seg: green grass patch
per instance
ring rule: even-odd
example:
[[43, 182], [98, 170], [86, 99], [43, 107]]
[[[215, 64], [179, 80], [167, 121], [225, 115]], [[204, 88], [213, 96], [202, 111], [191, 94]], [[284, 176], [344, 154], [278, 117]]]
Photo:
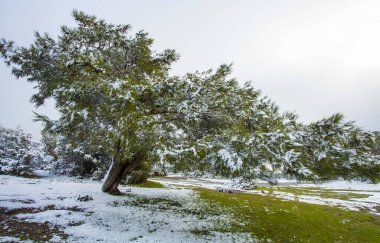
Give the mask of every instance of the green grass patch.
[[260, 195], [241, 193], [222, 193], [205, 189], [193, 189], [199, 193], [201, 199], [205, 202], [214, 210], [219, 210], [221, 214], [225, 213], [231, 216], [232, 221], [225, 225], [221, 224], [215, 230], [223, 232], [240, 233], [248, 233], [263, 241], [270, 239], [274, 242], [379, 242], [380, 236], [380, 216], [372, 215], [363, 211], [353, 211], [343, 210], [336, 207], [303, 203], [295, 201], [288, 201], [268, 195]]
[[163, 185], [160, 183], [148, 180], [149, 181], [143, 182], [145, 183], [133, 184], [129, 184], [127, 185], [137, 187], [152, 188], [165, 188], [164, 185]]

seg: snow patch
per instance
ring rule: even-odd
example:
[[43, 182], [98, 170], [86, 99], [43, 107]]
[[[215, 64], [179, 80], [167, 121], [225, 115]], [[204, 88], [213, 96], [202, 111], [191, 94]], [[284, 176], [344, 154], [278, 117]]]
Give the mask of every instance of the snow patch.
[[[47, 222], [52, 225], [57, 225], [64, 233], [69, 235], [68, 242], [94, 242], [98, 241], [111, 242], [128, 242], [132, 241], [141, 242], [248, 242], [254, 241], [249, 234], [235, 234], [215, 232], [212, 230], [216, 222], [228, 223], [230, 218], [226, 215], [207, 215], [200, 220], [198, 212], [203, 207], [194, 191], [188, 189], [158, 188], [118, 187], [123, 193], [129, 189], [132, 191], [122, 196], [113, 196], [101, 192], [101, 182], [62, 177], [30, 179], [10, 176], [0, 175], [0, 200], [1, 206], [9, 209], [26, 208], [42, 209], [35, 213], [17, 214], [18, 218], [27, 222], [35, 222], [42, 223]], [[206, 229], [211, 234], [203, 235], [195, 235], [191, 230]], [[93, 200], [85, 201], [78, 200], [79, 196], [89, 195]], [[59, 236], [57, 236], [50, 241], [60, 242]], [[7, 237], [5, 242], [10, 241]]]

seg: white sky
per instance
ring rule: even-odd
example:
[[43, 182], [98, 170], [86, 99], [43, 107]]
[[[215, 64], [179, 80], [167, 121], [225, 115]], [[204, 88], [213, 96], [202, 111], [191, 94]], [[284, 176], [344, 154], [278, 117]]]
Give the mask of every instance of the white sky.
[[[145, 29], [155, 40], [154, 49], [159, 51], [168, 48], [176, 49], [182, 58], [173, 67], [173, 73], [177, 74], [214, 68], [223, 63], [234, 63], [234, 75], [241, 83], [251, 79], [255, 87], [261, 89], [264, 94], [272, 98], [284, 110], [296, 111], [302, 121], [310, 122], [340, 111], [349, 120], [355, 120], [361, 126], [369, 130], [380, 130], [380, 1], [374, 0], [321, 0], [317, 1], [273, 0], [252, 1], [224, 0], [120, 1], [62, 1], [39, 1], [1, 0], [0, 5], [0, 37], [15, 41], [18, 45], [27, 45], [32, 42], [34, 30], [57, 35], [61, 25], [74, 25], [71, 15], [73, 9], [82, 10], [116, 24], [123, 23], [132, 25], [135, 31]], [[32, 86], [24, 80], [16, 80], [10, 73], [10, 69], [0, 63], [0, 125], [13, 128], [19, 125], [28, 132], [32, 133], [35, 140], [40, 138], [40, 124], [32, 122], [34, 107], [28, 101], [33, 92]], [[48, 104], [36, 111], [53, 116], [57, 115], [52, 104]]]

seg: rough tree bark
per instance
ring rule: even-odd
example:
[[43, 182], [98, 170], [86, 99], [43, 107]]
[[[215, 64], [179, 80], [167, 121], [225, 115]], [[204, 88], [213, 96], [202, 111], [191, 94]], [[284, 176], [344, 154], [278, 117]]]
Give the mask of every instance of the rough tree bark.
[[131, 159], [124, 162], [117, 159], [115, 159], [111, 165], [111, 167], [103, 183], [102, 190], [104, 192], [114, 195], [120, 195], [121, 193], [118, 188], [118, 186], [128, 173], [129, 173], [138, 166], [142, 162], [143, 158], [143, 156], [139, 153], [138, 153]]

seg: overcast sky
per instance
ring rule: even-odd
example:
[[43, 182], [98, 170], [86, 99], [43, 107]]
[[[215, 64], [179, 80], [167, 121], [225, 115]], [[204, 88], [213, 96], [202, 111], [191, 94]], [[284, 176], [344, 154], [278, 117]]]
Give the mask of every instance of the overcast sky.
[[[168, 48], [176, 49], [182, 58], [173, 66], [173, 74], [181, 75], [192, 71], [214, 68], [223, 63], [234, 63], [234, 76], [242, 83], [249, 80], [266, 95], [272, 98], [283, 110], [295, 111], [303, 122], [313, 121], [337, 112], [345, 114], [347, 120], [354, 120], [362, 127], [369, 130], [380, 130], [380, 1], [374, 0], [327, 0], [311, 1], [282, 0], [242, 1], [205, 0], [97, 1], [37, 1], [1, 0], [0, 5], [0, 37], [15, 41], [19, 45], [28, 45], [32, 42], [34, 31], [47, 32], [55, 37], [58, 33], [61, 25], [73, 26], [74, 22], [71, 15], [73, 9], [82, 10], [116, 24], [123, 23], [132, 25], [135, 31], [143, 29], [155, 39], [154, 49], [159, 51]], [[32, 133], [35, 140], [40, 138], [40, 124], [32, 122], [34, 106], [28, 101], [33, 92], [32, 86], [24, 80], [16, 80], [10, 73], [10, 69], [0, 63], [0, 125], [13, 128], [19, 125], [28, 132]], [[53, 117], [57, 116], [52, 102], [36, 110]]]

